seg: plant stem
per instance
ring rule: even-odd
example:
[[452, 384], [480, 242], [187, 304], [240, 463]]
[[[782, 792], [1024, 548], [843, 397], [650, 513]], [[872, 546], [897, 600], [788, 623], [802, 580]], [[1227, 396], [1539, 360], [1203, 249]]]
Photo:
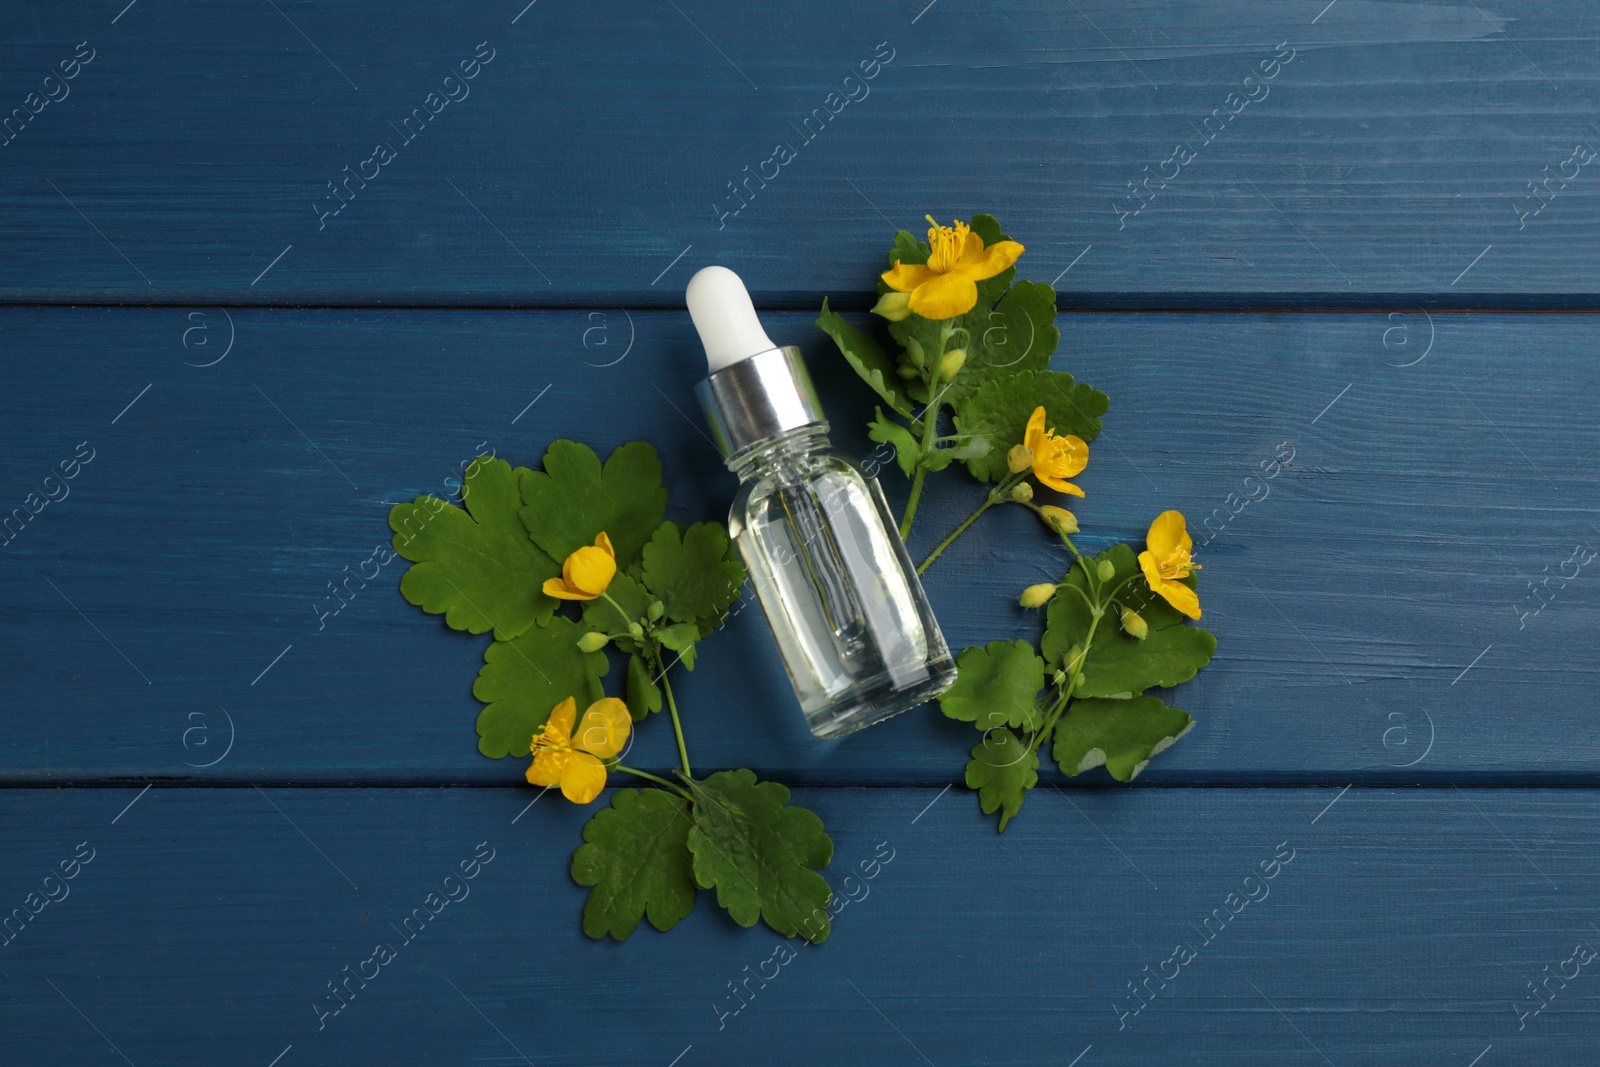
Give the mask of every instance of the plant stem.
[[[1101, 600], [1097, 577], [1091, 573], [1089, 577], [1095, 584], [1096, 600], [1101, 606], [1095, 610], [1072, 672], [1067, 679], [1056, 707], [1046, 724], [1035, 736], [1029, 750], [1030, 755], [1052, 730], [1069, 704], [1071, 695], [1076, 689], [1083, 672], [1096, 630], [1110, 601], [1110, 597]], [[1112, 597], [1126, 583], [1126, 579], [1112, 591]], [[1087, 562], [1080, 557], [1087, 571]]]
[[665, 693], [679, 751], [685, 779], [693, 777], [690, 766], [678, 711], [670, 682], [667, 677], [667, 671], [658, 650], [655, 657], [661, 685]]
[[[937, 352], [929, 356], [925, 354], [924, 381], [929, 391], [930, 399], [924, 410], [920, 446], [921, 455], [925, 455], [933, 446], [936, 433], [937, 419], [943, 388], [937, 391], [939, 367], [944, 355], [944, 349], [951, 335], [951, 328], [948, 320], [940, 322], [940, 338]], [[907, 540], [918, 505], [928, 469], [919, 464], [913, 478], [913, 482], [899, 530], [902, 541]]]
[[[927, 473], [927, 468], [919, 465], [914, 475], [912, 485], [899, 531], [902, 541], [907, 539], [917, 510]], [[924, 411], [921, 439], [921, 450], [925, 454], [932, 445], [936, 430], [938, 406], [931, 403]]]
[[630, 620], [624, 609], [603, 589], [598, 596], [613, 607], [619, 617], [626, 623], [637, 620]]
[[612, 769], [628, 773], [646, 779], [673, 790], [686, 797], [690, 797], [689, 793], [678, 785], [652, 773], [629, 767], [620, 763], [611, 764]]
[[1050, 734], [1069, 702], [1070, 694], [1070, 689], [1064, 689], [1046, 723], [1035, 735], [1028, 750], [1030, 755], [1035, 751], [1040, 743]]
[[1009, 500], [1009, 494], [1012, 486], [1026, 475], [1012, 474], [994, 487], [986, 497], [985, 501], [936, 546], [932, 553], [917, 567], [917, 574], [921, 575], [942, 552], [957, 538], [980, 516], [991, 507]]
[[942, 552], [962, 534], [975, 520], [996, 503], [992, 493], [985, 497], [985, 501], [935, 547], [929, 556], [917, 567], [917, 574], [920, 576]]

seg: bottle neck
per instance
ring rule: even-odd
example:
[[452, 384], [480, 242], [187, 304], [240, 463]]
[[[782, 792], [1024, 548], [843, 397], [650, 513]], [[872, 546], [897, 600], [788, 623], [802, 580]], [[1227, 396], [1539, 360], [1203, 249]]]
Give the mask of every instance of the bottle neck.
[[727, 458], [726, 465], [743, 483], [774, 469], [779, 469], [820, 449], [828, 446], [828, 423], [810, 424], [755, 444]]

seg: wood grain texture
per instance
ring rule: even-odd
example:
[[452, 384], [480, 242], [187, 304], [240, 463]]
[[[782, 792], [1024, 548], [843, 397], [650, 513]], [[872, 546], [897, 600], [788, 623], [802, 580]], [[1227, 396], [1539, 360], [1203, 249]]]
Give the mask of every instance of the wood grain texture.
[[[396, 560], [334, 616], [331, 590], [386, 541], [389, 503], [437, 491], [481, 445], [531, 465], [555, 437], [583, 439], [602, 452], [640, 437], [660, 446], [674, 519], [723, 518], [735, 485], [704, 436], [690, 391], [703, 365], [685, 313], [11, 309], [0, 315], [0, 444], [9, 460], [2, 515], [17, 507], [85, 440], [95, 458], [0, 551], [0, 660], [7, 674], [8, 733], [0, 764], [8, 780], [39, 783], [111, 776], [436, 783], [518, 781], [521, 768], [477, 755], [471, 688], [486, 640], [458, 633], [400, 599]], [[1563, 562], [1596, 544], [1595, 365], [1584, 359], [1594, 323], [1580, 315], [1085, 314], [1066, 315], [1056, 364], [1107, 390], [1113, 405], [1082, 482], [1085, 547], [1141, 539], [1149, 519], [1168, 506], [1185, 510], [1203, 542], [1205, 623], [1221, 640], [1214, 664], [1173, 695], [1200, 726], [1145, 773], [1154, 783], [1593, 783], [1600, 769], [1590, 727], [1598, 601], [1592, 567]], [[972, 732], [926, 708], [839, 743], [815, 742], [805, 728], [756, 610], [704, 645], [701, 666], [678, 682], [697, 766], [749, 766], [788, 783], [943, 783], [959, 778]], [[1022, 509], [1002, 509], [936, 564], [926, 582], [952, 647], [1039, 633], [1039, 617], [1014, 607], [1017, 590], [1063, 571], [1066, 559]], [[869, 396], [804, 314], [770, 316], [773, 336], [805, 345], [844, 450], [865, 457]], [[919, 557], [977, 502], [977, 483], [954, 471], [934, 483], [911, 542]], [[673, 762], [669, 729], [652, 721], [629, 762], [652, 768]], [[1262, 470], [1287, 443], [1294, 459], [1273, 479]], [[895, 502], [906, 485], [891, 463], [883, 478]]]
[[[13, 1062], [46, 1065], [124, 1062], [182, 1064], [229, 1062], [287, 1067], [357, 1063], [578, 1064], [840, 1063], [1067, 1064], [1089, 1048], [1080, 1065], [1163, 1065], [1381, 1062], [1460, 1067], [1493, 1045], [1481, 1064], [1587, 1062], [1598, 1021], [1591, 965], [1519, 1028], [1515, 1004], [1529, 1000], [1524, 977], [1557, 971], [1577, 943], [1598, 944], [1591, 890], [1600, 867], [1593, 795], [1580, 791], [1396, 790], [1330, 789], [1039, 791], [1001, 839], [967, 796], [920, 788], [799, 790], [795, 799], [824, 816], [837, 848], [826, 876], [844, 899], [830, 940], [751, 980], [747, 1004], [728, 989], [761, 971], [782, 940], [766, 928], [738, 929], [703, 892], [691, 917], [666, 936], [644, 928], [624, 944], [588, 942], [577, 929], [583, 894], [565, 872], [584, 815], [554, 798], [524, 812], [532, 789], [243, 789], [6, 789], [0, 799], [8, 833], [4, 907], [17, 907], [81, 841], [95, 851], [68, 888], [5, 945], [4, 1047]], [[396, 929], [483, 841], [494, 857], [408, 944]], [[319, 1030], [315, 1001], [337, 1006], [326, 985], [358, 970], [381, 941], [397, 955]], [[1180, 943], [1197, 954], [1133, 1017], [1127, 985], [1159, 970]]]
[[[1504, 4], [1253, 0], [892, 4], [816, 3], [792, 11], [726, 3], [445, 5], [406, 0], [377, 8], [300, 0], [241, 6], [184, 2], [14, 4], [0, 48], [0, 116], [16, 114], [0, 153], [0, 300], [49, 302], [673, 307], [694, 268], [717, 261], [740, 270], [764, 305], [809, 308], [826, 292], [860, 302], [894, 229], [992, 208], [1027, 245], [1032, 276], [1060, 279], [1067, 305], [1133, 307], [1594, 306], [1600, 197], [1574, 146], [1595, 150], [1599, 14], [1582, 0]], [[69, 83], [42, 82], [83, 40], [95, 56]], [[467, 83], [444, 83], [481, 43], [492, 60]], [[866, 81], [844, 81], [877, 55], [892, 57]], [[381, 143], [395, 158], [368, 164]]]

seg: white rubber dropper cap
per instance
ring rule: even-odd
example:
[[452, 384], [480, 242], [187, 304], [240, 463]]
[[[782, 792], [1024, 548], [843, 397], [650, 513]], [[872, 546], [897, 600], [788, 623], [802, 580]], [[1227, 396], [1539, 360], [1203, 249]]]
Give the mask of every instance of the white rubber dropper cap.
[[686, 297], [688, 309], [706, 352], [709, 372], [713, 373], [755, 355], [778, 347], [767, 335], [758, 318], [747, 290], [739, 276], [725, 266], [708, 266], [697, 272], [688, 283]]

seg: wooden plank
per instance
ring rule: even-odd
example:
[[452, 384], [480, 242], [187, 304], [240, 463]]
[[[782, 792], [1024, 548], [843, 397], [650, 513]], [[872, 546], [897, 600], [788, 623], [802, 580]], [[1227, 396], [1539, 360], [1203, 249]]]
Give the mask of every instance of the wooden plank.
[[[338, 6], [294, 0], [244, 9], [186, 0], [165, 4], [29, 3], [13, 14], [0, 53], [9, 128], [0, 152], [0, 298], [8, 301], [607, 306], [677, 305], [690, 272], [713, 261], [737, 267], [765, 305], [810, 308], [827, 292], [859, 304], [893, 228], [992, 209], [1029, 245], [1028, 276], [1058, 280], [1069, 304], [1132, 307], [1593, 306], [1600, 209], [1592, 179], [1600, 12], [1580, 0], [1478, 4], [1237, 0], [1053, 3], [811, 4], [805, 17], [736, 3], [543, 5], [450, 9], [404, 0], [353, 20]], [[64, 62], [76, 77], [44, 82]]]
[[[506, 782], [521, 770], [477, 755], [471, 688], [486, 640], [455, 632], [401, 600], [395, 563], [337, 613], [331, 590], [386, 542], [389, 503], [437, 491], [480, 446], [534, 464], [550, 439], [573, 436], [603, 451], [639, 437], [659, 444], [676, 519], [722, 518], [735, 486], [702, 433], [690, 391], [702, 365], [686, 314], [670, 313], [9, 309], [0, 320], [0, 449], [8, 458], [3, 514], [21, 507], [84, 442], [93, 460], [0, 551], [0, 647], [10, 712], [0, 766], [10, 781], [189, 775], [244, 780]], [[1141, 539], [1150, 517], [1170, 506], [1223, 528], [1202, 550], [1205, 621], [1222, 642], [1216, 662], [1174, 697], [1201, 725], [1146, 773], [1169, 782], [1594, 782], [1600, 765], [1589, 737], [1598, 600], [1589, 567], [1562, 585], [1573, 549], [1594, 547], [1596, 365], [1578, 358], [1593, 334], [1587, 316], [1084, 314], [1066, 316], [1057, 364], [1108, 390], [1114, 405], [1083, 481], [1084, 545]], [[704, 645], [700, 669], [678, 681], [698, 765], [751, 765], [786, 782], [945, 782], [960, 777], [971, 731], [926, 709], [832, 745], [806, 732], [756, 611]], [[952, 647], [1038, 633], [1039, 619], [1014, 607], [1015, 591], [1065, 569], [1029, 515], [1004, 508], [933, 567], [927, 584]], [[774, 336], [805, 343], [844, 450], [866, 457], [870, 399], [804, 315], [770, 317]], [[920, 556], [977, 502], [977, 484], [955, 472], [933, 485], [912, 545]], [[655, 722], [639, 738], [643, 767], [672, 762], [670, 731]], [[1246, 483], [1287, 444], [1294, 459], [1274, 480]], [[891, 463], [884, 480], [897, 502], [906, 485]]]
[[[1571, 979], [1574, 945], [1598, 946], [1591, 887], [1600, 870], [1594, 796], [1582, 791], [1260, 789], [1040, 791], [1002, 839], [967, 796], [924, 788], [799, 790], [795, 800], [823, 814], [837, 849], [827, 875], [844, 902], [824, 946], [787, 945], [767, 928], [738, 929], [703, 892], [691, 917], [666, 935], [644, 928], [623, 944], [587, 942], [577, 928], [583, 893], [565, 873], [584, 815], [554, 798], [524, 812], [531, 789], [152, 789], [4, 790], [0, 802], [10, 832], [4, 907], [25, 907], [29, 893], [57, 895], [6, 944], [5, 1046], [14, 1063], [215, 1063], [224, 1044], [229, 1062], [284, 1066], [383, 1062], [662, 1064], [773, 1062], [1152, 1064], [1408, 1063], [1418, 1067], [1585, 1062], [1598, 1024], [1590, 968]], [[401, 923], [434, 892], [457, 896], [407, 942]], [[94, 856], [69, 882], [45, 878], [84, 841]], [[1547, 966], [1552, 977], [1542, 1012], [1517, 1018]], [[338, 1015], [328, 984], [367, 971]], [[493, 856], [470, 881], [443, 881], [476, 854]], [[1128, 986], [1160, 972], [1137, 1015]], [[395, 951], [387, 965], [362, 967], [384, 941]], [[1168, 964], [1182, 944], [1195, 958]]]

